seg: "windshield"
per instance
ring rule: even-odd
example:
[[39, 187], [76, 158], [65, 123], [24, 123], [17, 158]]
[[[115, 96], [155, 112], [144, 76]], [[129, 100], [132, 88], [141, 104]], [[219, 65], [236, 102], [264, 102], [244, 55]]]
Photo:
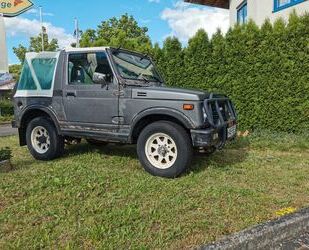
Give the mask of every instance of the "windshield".
[[160, 76], [155, 67], [151, 61], [147, 56], [138, 55], [125, 52], [121, 51], [113, 51], [113, 59], [119, 73], [123, 78], [133, 80], [141, 80], [147, 82], [153, 81], [156, 82], [163, 82]]

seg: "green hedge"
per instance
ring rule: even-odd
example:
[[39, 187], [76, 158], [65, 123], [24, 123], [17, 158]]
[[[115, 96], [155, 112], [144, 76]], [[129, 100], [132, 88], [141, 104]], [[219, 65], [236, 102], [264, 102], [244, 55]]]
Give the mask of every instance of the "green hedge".
[[4, 100], [6, 101], [0, 101], [0, 109], [1, 111], [0, 116], [12, 116], [14, 114], [14, 110], [12, 102], [10, 101]]
[[219, 30], [210, 40], [204, 31], [200, 30], [189, 42], [187, 47], [182, 48], [181, 43], [175, 38], [169, 38], [164, 42], [163, 49], [155, 45], [153, 53], [159, 67], [169, 85], [203, 89], [226, 94], [232, 98], [236, 106], [239, 115], [240, 129], [266, 129], [276, 131], [301, 132], [309, 129], [309, 13], [299, 18], [294, 12], [287, 23], [280, 19], [272, 25], [267, 20], [260, 29], [251, 20], [247, 25], [237, 26], [229, 30], [224, 37]]

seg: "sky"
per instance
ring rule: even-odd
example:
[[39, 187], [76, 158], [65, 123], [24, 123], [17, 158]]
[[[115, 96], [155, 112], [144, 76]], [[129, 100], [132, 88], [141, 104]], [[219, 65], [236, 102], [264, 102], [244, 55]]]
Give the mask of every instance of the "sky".
[[25, 46], [29, 46], [29, 37], [36, 36], [40, 33], [40, 24], [38, 7], [43, 6], [43, 24], [47, 29], [49, 37], [58, 39], [59, 46], [62, 48], [69, 46], [74, 40], [74, 18], [78, 18], [81, 31], [90, 28], [94, 29], [103, 21], [113, 17], [119, 17], [123, 14], [127, 13], [135, 18], [138, 22], [140, 26], [145, 26], [149, 29], [148, 34], [153, 42], [157, 42], [161, 45], [168, 36], [177, 36], [185, 46], [190, 37], [192, 37], [198, 29], [203, 28], [207, 31], [210, 36], [219, 28], [225, 33], [229, 26], [229, 14], [227, 10], [220, 9], [185, 3], [180, 0], [93, 0], [89, 1], [81, 0], [33, 0], [34, 7], [25, 13], [15, 18], [5, 18], [5, 22], [7, 35], [7, 43], [9, 55], [9, 64], [20, 63], [13, 52], [13, 48], [21, 44]]

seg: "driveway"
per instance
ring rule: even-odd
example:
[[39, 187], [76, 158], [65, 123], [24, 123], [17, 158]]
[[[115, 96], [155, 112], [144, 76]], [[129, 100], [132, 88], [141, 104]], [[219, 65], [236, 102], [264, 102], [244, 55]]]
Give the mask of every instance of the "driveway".
[[3, 124], [5, 125], [0, 125], [0, 137], [14, 135], [18, 133], [17, 129], [11, 127], [11, 124]]

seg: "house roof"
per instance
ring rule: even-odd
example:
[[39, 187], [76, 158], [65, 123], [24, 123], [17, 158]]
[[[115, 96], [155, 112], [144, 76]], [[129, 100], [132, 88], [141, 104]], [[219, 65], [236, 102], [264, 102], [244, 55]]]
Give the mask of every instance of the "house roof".
[[0, 85], [0, 92], [2, 91], [6, 91], [13, 90], [16, 83], [14, 80], [13, 82], [9, 82], [2, 85]]
[[9, 74], [8, 73], [2, 74], [0, 72], [0, 91], [5, 90], [10, 90], [14, 88], [15, 82], [13, 79], [13, 77]]
[[197, 4], [206, 5], [214, 7], [222, 8], [227, 9], [229, 9], [229, 0], [185, 0], [185, 2], [193, 3]]

